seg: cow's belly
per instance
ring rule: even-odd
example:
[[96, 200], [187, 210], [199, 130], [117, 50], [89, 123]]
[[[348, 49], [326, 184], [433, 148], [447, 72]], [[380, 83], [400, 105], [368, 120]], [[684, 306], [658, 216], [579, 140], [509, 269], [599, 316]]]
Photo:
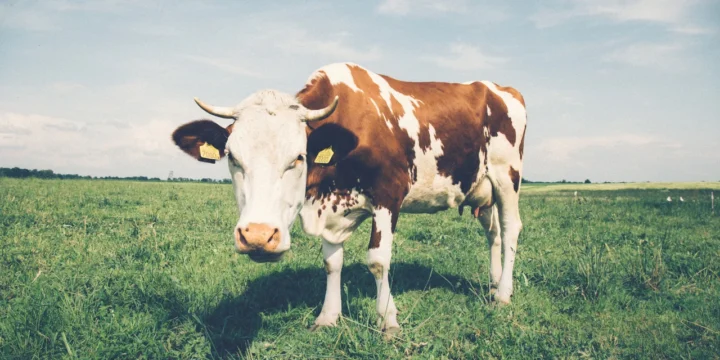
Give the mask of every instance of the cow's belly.
[[438, 175], [431, 177], [427, 177], [418, 181], [412, 185], [401, 206], [401, 211], [407, 213], [431, 213], [459, 206], [465, 198], [459, 184], [453, 184], [451, 178]]

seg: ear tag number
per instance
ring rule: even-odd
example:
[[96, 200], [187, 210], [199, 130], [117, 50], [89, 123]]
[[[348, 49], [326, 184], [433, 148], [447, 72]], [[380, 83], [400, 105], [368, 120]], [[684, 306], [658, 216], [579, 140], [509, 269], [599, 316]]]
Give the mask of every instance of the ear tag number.
[[200, 152], [200, 156], [205, 159], [214, 160], [219, 160], [220, 158], [220, 154], [218, 149], [211, 145], [206, 142], [201, 146], [199, 148]]
[[334, 154], [334, 153], [331, 147], [327, 147], [329, 148], [324, 149], [318, 153], [315, 159], [315, 163], [320, 164], [328, 164]]

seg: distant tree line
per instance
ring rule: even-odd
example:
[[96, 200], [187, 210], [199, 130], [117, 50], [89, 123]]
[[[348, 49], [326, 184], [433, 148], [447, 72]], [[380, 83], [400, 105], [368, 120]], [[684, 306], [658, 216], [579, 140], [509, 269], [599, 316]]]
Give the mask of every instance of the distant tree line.
[[[532, 183], [553, 184], [583, 184], [581, 183], [587, 184], [591, 184], [591, 181], [588, 179], [581, 181], [574, 182], [572, 181], [568, 181], [564, 179], [559, 181], [531, 181], [527, 179], [523, 178], [521, 178], [521, 182], [524, 183]], [[607, 181], [603, 183], [611, 183]]]
[[[0, 167], [0, 177], [19, 178], [63, 179], [91, 179], [114, 180], [124, 180], [141, 181], [158, 182], [162, 181], [173, 182], [190, 182], [213, 183], [224, 183], [228, 184], [232, 182], [230, 179], [225, 179], [219, 180], [207, 178], [196, 179], [180, 177], [174, 177], [164, 180], [156, 177], [150, 178], [143, 176], [122, 177], [110, 176], [99, 177], [91, 176], [85, 176], [74, 174], [59, 174], [55, 173], [51, 170], [45, 170], [25, 169], [16, 167], [12, 168], [4, 168]], [[589, 179], [579, 182], [568, 181], [564, 179], [559, 181], [532, 181], [525, 178], [521, 178], [521, 183], [564, 184], [579, 184], [583, 183], [588, 184], [592, 183]]]
[[213, 183], [225, 183], [229, 184], [232, 183], [231, 179], [225, 179], [219, 180], [207, 178], [197, 179], [186, 178], [180, 177], [169, 179], [166, 181], [171, 182], [192, 182]]
[[208, 178], [195, 179], [179, 177], [165, 180], [156, 177], [136, 176], [127, 177], [107, 176], [101, 177], [73, 174], [61, 174], [55, 173], [51, 170], [41, 170], [18, 168], [19, 167], [9, 168], [4, 168], [0, 167], [0, 177], [17, 178], [29, 178], [52, 179], [81, 179], [120, 180], [142, 181], [153, 182], [167, 181], [174, 182], [191, 182], [214, 183], [231, 183], [230, 179], [217, 180]]

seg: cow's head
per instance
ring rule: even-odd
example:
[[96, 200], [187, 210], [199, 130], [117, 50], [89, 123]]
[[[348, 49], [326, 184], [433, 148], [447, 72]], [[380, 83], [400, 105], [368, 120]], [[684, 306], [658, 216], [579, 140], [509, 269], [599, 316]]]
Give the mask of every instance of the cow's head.
[[290, 229], [304, 201], [307, 169], [306, 158], [306, 122], [321, 120], [331, 115], [337, 106], [338, 98], [328, 107], [320, 110], [310, 110], [304, 107], [291, 95], [271, 90], [254, 93], [234, 107], [215, 107], [194, 99], [203, 110], [213, 115], [234, 120], [232, 124], [225, 128], [212, 121], [206, 120], [193, 121], [177, 128], [172, 135], [174, 142], [186, 153], [200, 161], [212, 163], [224, 157], [228, 157], [228, 164], [239, 211], [239, 219], [234, 230], [234, 240], [237, 251], [248, 255], [256, 262], [278, 261], [291, 244]]

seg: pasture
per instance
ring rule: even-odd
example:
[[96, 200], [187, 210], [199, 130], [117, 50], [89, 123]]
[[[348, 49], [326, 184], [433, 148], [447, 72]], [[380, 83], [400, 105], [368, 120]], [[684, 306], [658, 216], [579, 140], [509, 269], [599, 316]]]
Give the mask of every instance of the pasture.
[[[717, 183], [696, 184], [687, 189], [675, 185], [633, 189], [629, 186], [577, 185], [523, 185], [520, 208], [524, 226], [519, 242], [513, 304], [497, 308], [487, 301], [488, 255], [482, 227], [467, 212], [461, 218], [455, 209], [433, 215], [402, 215], [398, 225], [391, 276], [402, 332], [396, 340], [385, 341], [375, 328], [374, 281], [365, 265], [370, 222], [365, 222], [347, 244], [343, 274], [343, 315], [337, 327], [312, 333], [307, 330], [320, 310], [326, 285], [319, 240], [305, 236], [295, 223], [292, 250], [279, 264], [257, 264], [234, 252], [230, 234], [238, 217], [231, 185], [184, 183], [152, 183], [113, 181], [0, 179], [0, 358], [328, 358], [689, 358], [718, 358], [720, 344], [720, 216], [711, 214], [708, 188], [720, 188]], [[666, 202], [667, 195], [684, 197], [685, 202]], [[578, 200], [571, 193], [580, 188]]]

